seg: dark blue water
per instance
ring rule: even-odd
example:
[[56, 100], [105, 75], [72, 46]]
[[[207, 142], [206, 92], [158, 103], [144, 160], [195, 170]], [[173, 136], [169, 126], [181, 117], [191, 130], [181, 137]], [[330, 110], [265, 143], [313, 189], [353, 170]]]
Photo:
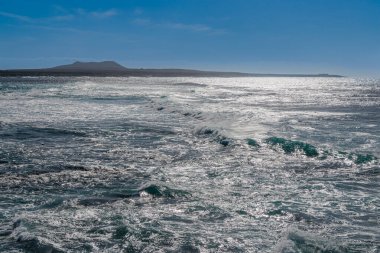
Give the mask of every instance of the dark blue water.
[[25, 78], [0, 78], [0, 252], [284, 252], [380, 252], [380, 81], [371, 79], [329, 78], [155, 78], [23, 77]]

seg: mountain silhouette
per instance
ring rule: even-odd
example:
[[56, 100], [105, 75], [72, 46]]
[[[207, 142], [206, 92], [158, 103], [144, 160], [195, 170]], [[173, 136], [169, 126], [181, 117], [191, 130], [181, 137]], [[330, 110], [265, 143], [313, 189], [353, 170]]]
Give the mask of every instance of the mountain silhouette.
[[72, 64], [62, 65], [51, 68], [49, 68], [50, 70], [67, 71], [125, 71], [128, 69], [123, 66], [113, 61], [92, 62], [83, 62], [77, 61], [73, 63]]
[[127, 77], [131, 76], [140, 77], [342, 77], [338, 75], [320, 74], [268, 74], [252, 73], [230, 72], [210, 71], [206, 71], [187, 69], [155, 69], [133, 68], [127, 68], [113, 61], [91, 62], [83, 62], [77, 61], [71, 64], [56, 66], [56, 67], [37, 69], [24, 69], [0, 70], [0, 76], [122, 76]]

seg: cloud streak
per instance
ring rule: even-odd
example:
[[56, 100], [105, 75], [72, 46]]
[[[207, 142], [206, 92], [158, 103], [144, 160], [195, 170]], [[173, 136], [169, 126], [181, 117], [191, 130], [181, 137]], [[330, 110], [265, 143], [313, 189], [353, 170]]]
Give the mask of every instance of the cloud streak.
[[112, 33], [104, 32], [96, 30], [90, 30], [80, 29], [73, 27], [48, 25], [38, 24], [24, 24], [22, 25], [8, 25], [8, 26], [16, 28], [27, 28], [35, 30], [43, 30], [52, 32], [65, 33], [72, 33], [83, 34], [94, 35], [109, 36], [113, 36], [114, 34]]
[[71, 13], [63, 9], [60, 10], [65, 13], [63, 15], [59, 15], [41, 18], [35, 18], [28, 16], [21, 15], [14, 13], [0, 11], [0, 16], [27, 23], [43, 23], [56, 21], [58, 22], [69, 21], [82, 17], [100, 19], [104, 19], [109, 18], [115, 16], [119, 14], [117, 10], [116, 9], [112, 9], [101, 11], [90, 11], [82, 9], [78, 9], [74, 12]]
[[202, 32], [214, 34], [222, 34], [226, 32], [222, 29], [216, 29], [204, 24], [189, 24], [177, 22], [156, 23], [147, 18], [137, 18], [131, 21], [134, 25], [143, 26], [145, 26], [163, 28], [177, 30], [187, 31], [194, 32]]
[[76, 12], [77, 16], [88, 17], [102, 19], [109, 18], [115, 16], [119, 14], [117, 10], [115, 9], [110, 9], [102, 11], [91, 11], [80, 8], [76, 10]]
[[31, 22], [33, 19], [27, 16], [24, 16], [12, 13], [6, 12], [0, 12], [0, 16], [1, 16], [13, 19], [20, 21], [27, 22]]
[[200, 24], [193, 24], [175, 23], [167, 23], [162, 25], [165, 26], [169, 28], [180, 30], [185, 30], [197, 32], [206, 32], [214, 30], [210, 27], [206, 25]]
[[118, 11], [114, 9], [109, 9], [111, 10], [108, 10], [100, 12], [93, 12], [89, 13], [92, 14], [90, 15], [96, 18], [107, 18], [112, 17], [118, 15]]

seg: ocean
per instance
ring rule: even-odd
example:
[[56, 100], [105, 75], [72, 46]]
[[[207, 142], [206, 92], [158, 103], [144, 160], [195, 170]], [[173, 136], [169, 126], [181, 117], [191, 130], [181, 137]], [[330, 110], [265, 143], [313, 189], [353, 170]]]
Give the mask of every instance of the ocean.
[[65, 252], [302, 252], [322, 253], [355, 252], [380, 253], [380, 80], [370, 79], [301, 77], [203, 78], [45, 77], [0, 77], [0, 252], [60, 253]]

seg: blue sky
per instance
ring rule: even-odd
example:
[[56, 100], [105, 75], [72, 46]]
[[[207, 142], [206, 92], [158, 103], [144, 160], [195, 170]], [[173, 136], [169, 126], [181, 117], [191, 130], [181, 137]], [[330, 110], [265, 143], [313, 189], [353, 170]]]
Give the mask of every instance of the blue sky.
[[170, 67], [269, 73], [334, 73], [357, 76], [380, 76], [380, 0], [131, 0], [97, 0], [72, 1], [68, 0], [56, 1], [0, 0], [0, 69], [45, 67], [70, 63], [76, 60], [87, 61], [114, 60], [128, 67], [152, 67], [161, 68]]

